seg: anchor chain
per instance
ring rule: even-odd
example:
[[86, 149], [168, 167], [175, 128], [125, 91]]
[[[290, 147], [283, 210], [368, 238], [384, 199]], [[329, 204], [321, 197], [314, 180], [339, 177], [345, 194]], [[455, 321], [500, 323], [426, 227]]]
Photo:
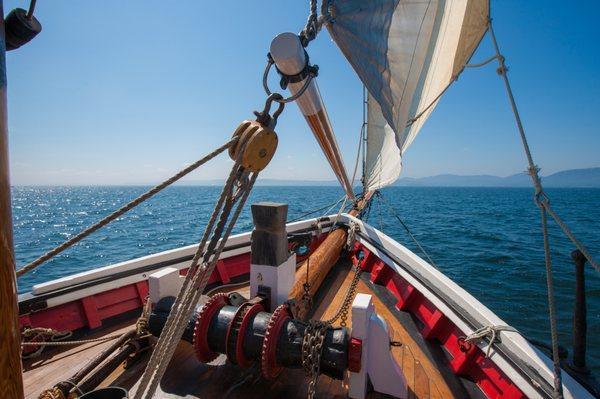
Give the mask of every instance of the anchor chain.
[[354, 299], [362, 271], [358, 265], [355, 265], [354, 275], [343, 300], [342, 304], [334, 316], [329, 319], [324, 321], [318, 320], [310, 320], [306, 329], [302, 344], [302, 365], [306, 375], [309, 379], [308, 393], [307, 398], [313, 399], [316, 392], [316, 385], [320, 372], [320, 361], [322, 353], [322, 348], [326, 332], [339, 318], [341, 327], [347, 327], [347, 319], [352, 300]]
[[307, 397], [310, 399], [314, 398], [316, 390], [316, 385], [320, 372], [320, 361], [325, 334], [330, 325], [326, 322], [315, 320], [310, 320], [305, 332], [302, 345], [302, 363], [306, 376], [309, 377], [308, 393]]

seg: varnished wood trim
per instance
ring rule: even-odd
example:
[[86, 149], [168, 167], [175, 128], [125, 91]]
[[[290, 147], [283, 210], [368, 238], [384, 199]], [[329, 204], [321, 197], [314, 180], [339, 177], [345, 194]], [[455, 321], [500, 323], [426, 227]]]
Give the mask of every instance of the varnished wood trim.
[[[11, 198], [10, 190], [8, 148], [6, 92], [6, 76], [5, 55], [4, 20], [0, 17], [0, 70], [0, 313], [2, 317], [2, 323], [0, 323], [0, 392], [2, 397], [18, 399], [24, 397], [20, 351], [20, 334], [18, 326], [17, 290], [16, 283], [12, 225]], [[2, 0], [0, 1], [0, 13], [4, 16]]]

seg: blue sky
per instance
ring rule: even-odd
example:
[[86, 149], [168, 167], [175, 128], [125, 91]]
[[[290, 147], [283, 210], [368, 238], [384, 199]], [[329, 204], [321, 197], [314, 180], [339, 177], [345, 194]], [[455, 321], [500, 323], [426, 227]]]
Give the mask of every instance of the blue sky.
[[[307, 0], [240, 1], [107, 1], [39, 0], [36, 14], [43, 24], [43, 32], [33, 42], [7, 55], [12, 184], [111, 184], [150, 183], [158, 181], [227, 140], [239, 122], [264, 105], [261, 79], [270, 40], [280, 31], [300, 31], [307, 17]], [[495, 31], [509, 67], [511, 81], [536, 160], [545, 174], [572, 168], [600, 166], [600, 76], [600, 48], [596, 30], [600, 4], [592, 1], [563, 2], [491, 1]], [[444, 97], [405, 156], [403, 176], [416, 177], [445, 173], [506, 175], [523, 171], [526, 165], [502, 82], [491, 65], [481, 69], [466, 71]], [[353, 164], [362, 116], [361, 84], [325, 30], [309, 48], [311, 60], [320, 66], [319, 82], [348, 170]], [[276, 156], [262, 176], [281, 179], [334, 179], [326, 162], [295, 104], [284, 112], [277, 127], [280, 143]], [[231, 162], [224, 156], [189, 177], [194, 180], [224, 177]], [[485, 38], [473, 60], [480, 60], [492, 55], [489, 39]], [[17, 6], [28, 8], [23, 1], [5, 1], [5, 13]]]

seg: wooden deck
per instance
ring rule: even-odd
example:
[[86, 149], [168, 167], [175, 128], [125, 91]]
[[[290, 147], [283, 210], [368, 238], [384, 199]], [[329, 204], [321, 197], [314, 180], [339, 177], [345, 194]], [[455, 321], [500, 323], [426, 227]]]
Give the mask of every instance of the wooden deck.
[[[197, 361], [190, 344], [183, 342], [178, 347], [160, 386], [159, 398], [287, 398], [307, 398], [307, 381], [302, 370], [285, 370], [274, 382], [264, 380], [257, 369], [243, 370], [226, 362], [226, 358], [222, 355], [208, 366]], [[465, 397], [466, 393], [456, 379], [448, 372], [444, 372], [444, 360], [422, 340], [409, 316], [386, 306], [384, 298], [373, 295], [375, 308], [388, 322], [393, 332], [393, 340], [402, 344], [391, 349], [394, 356], [402, 366], [409, 388], [409, 398], [427, 399]], [[49, 350], [47, 355], [25, 363], [25, 382], [26, 398], [36, 398], [42, 390], [68, 378], [109, 343], [79, 345], [62, 352]], [[341, 303], [352, 276], [348, 266], [338, 264], [328, 277], [317, 299], [321, 305], [315, 310], [313, 318], [326, 319], [335, 313]], [[102, 385], [117, 385], [129, 389], [135, 386], [144, 366], [142, 361], [126, 371], [119, 367]], [[343, 382], [321, 375], [317, 387], [317, 397], [345, 398], [347, 390]], [[131, 322], [117, 324], [108, 330], [104, 329], [95, 336], [124, 332], [131, 327]], [[377, 290], [369, 282], [360, 281], [357, 292], [374, 294]], [[248, 287], [237, 291], [248, 296]], [[372, 393], [369, 397], [381, 397]]]

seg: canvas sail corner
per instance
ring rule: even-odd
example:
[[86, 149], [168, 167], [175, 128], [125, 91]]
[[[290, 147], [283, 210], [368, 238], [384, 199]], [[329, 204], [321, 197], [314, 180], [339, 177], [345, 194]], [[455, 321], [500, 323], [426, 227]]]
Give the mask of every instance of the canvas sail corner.
[[[379, 112], [369, 112], [365, 182], [365, 189], [373, 190], [393, 183], [400, 174], [402, 156], [413, 141], [444, 92], [463, 70], [487, 29], [489, 17], [489, 0], [436, 0], [418, 2], [407, 0], [325, 0], [323, 9], [326, 16], [328, 31], [356, 72], [370, 94], [369, 102], [379, 106]], [[379, 120], [371, 117], [383, 118], [384, 124]]]

